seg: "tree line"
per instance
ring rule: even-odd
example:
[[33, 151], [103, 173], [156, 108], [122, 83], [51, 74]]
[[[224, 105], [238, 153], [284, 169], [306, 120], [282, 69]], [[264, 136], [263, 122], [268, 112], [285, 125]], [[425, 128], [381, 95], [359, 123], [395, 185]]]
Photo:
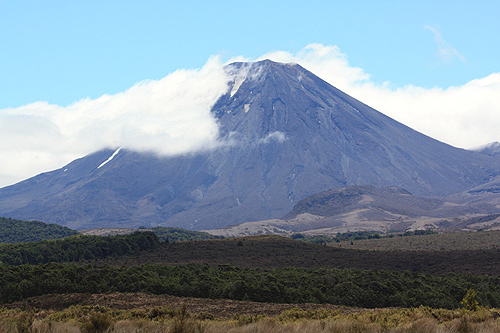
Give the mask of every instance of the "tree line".
[[223, 239], [223, 236], [212, 235], [206, 232], [194, 231], [184, 229], [180, 228], [170, 227], [155, 227], [148, 229], [156, 234], [161, 241], [179, 241], [196, 240], [219, 239]]
[[375, 231], [361, 231], [341, 233], [337, 233], [335, 236], [323, 235], [306, 236], [300, 233], [296, 233], [291, 235], [292, 239], [303, 241], [310, 243], [317, 244], [325, 244], [334, 242], [338, 243], [342, 241], [353, 241], [369, 239], [391, 238], [396, 237], [418, 236], [423, 235], [437, 234], [437, 232], [430, 230], [416, 230], [414, 231], [407, 231], [403, 233], [381, 234]]
[[29, 264], [33, 265], [54, 262], [73, 262], [85, 260], [103, 259], [110, 256], [121, 256], [155, 248], [161, 244], [157, 236], [151, 232], [137, 232], [132, 234], [107, 237], [77, 235], [58, 240], [48, 240], [37, 242], [33, 242], [14, 244], [0, 244], [0, 262], [11, 265], [16, 265]]
[[25, 221], [2, 217], [0, 217], [0, 243], [10, 243], [31, 242], [52, 239], [59, 239], [78, 234], [78, 232], [69, 228], [54, 224], [50, 224], [38, 221]]

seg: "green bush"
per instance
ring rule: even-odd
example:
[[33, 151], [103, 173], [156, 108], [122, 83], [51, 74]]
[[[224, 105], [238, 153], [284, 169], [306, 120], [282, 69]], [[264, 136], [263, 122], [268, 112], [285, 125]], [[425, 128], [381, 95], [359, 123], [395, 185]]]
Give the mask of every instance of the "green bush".
[[466, 295], [461, 302], [463, 308], [470, 311], [476, 311], [478, 308], [478, 302], [476, 298], [477, 294], [475, 290], [471, 288], [472, 289], [469, 289]]

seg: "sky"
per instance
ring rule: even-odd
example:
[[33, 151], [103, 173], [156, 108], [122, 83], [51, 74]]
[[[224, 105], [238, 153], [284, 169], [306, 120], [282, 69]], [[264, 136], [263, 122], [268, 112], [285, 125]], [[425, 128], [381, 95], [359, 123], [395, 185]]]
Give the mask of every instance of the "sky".
[[5, 186], [42, 172], [58, 168], [76, 158], [105, 147], [125, 147], [168, 155], [194, 151], [217, 144], [217, 125], [210, 113], [211, 106], [225, 90], [229, 79], [223, 69], [224, 64], [237, 60], [252, 61], [267, 58], [278, 61], [298, 63], [345, 92], [397, 120], [436, 139], [461, 148], [473, 148], [500, 139], [500, 36], [500, 1], [387, 1], [257, 1], [237, 3], [232, 1], [22, 1], [0, 0], [0, 186]]

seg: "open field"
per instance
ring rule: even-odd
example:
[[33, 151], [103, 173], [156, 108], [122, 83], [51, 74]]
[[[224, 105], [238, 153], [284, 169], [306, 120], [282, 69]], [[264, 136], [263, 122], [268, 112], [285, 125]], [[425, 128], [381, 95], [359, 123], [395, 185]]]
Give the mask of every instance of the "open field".
[[496, 230], [494, 231], [466, 232], [458, 232], [411, 236], [397, 236], [389, 238], [388, 237], [373, 239], [354, 240], [352, 245], [350, 241], [334, 242], [329, 243], [330, 246], [353, 249], [391, 251], [395, 250], [410, 251], [452, 251], [475, 250], [479, 250], [500, 249], [500, 231]]

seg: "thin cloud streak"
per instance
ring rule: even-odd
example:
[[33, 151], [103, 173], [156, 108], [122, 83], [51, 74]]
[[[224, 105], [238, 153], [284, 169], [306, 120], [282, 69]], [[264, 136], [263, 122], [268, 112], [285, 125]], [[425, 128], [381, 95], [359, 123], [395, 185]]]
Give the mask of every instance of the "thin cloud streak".
[[453, 62], [456, 58], [460, 60], [465, 64], [465, 57], [461, 54], [450, 44], [443, 38], [440, 32], [437, 28], [430, 26], [425, 26], [424, 28], [430, 31], [434, 34], [434, 39], [437, 45], [439, 58], [445, 63], [449, 63]]

